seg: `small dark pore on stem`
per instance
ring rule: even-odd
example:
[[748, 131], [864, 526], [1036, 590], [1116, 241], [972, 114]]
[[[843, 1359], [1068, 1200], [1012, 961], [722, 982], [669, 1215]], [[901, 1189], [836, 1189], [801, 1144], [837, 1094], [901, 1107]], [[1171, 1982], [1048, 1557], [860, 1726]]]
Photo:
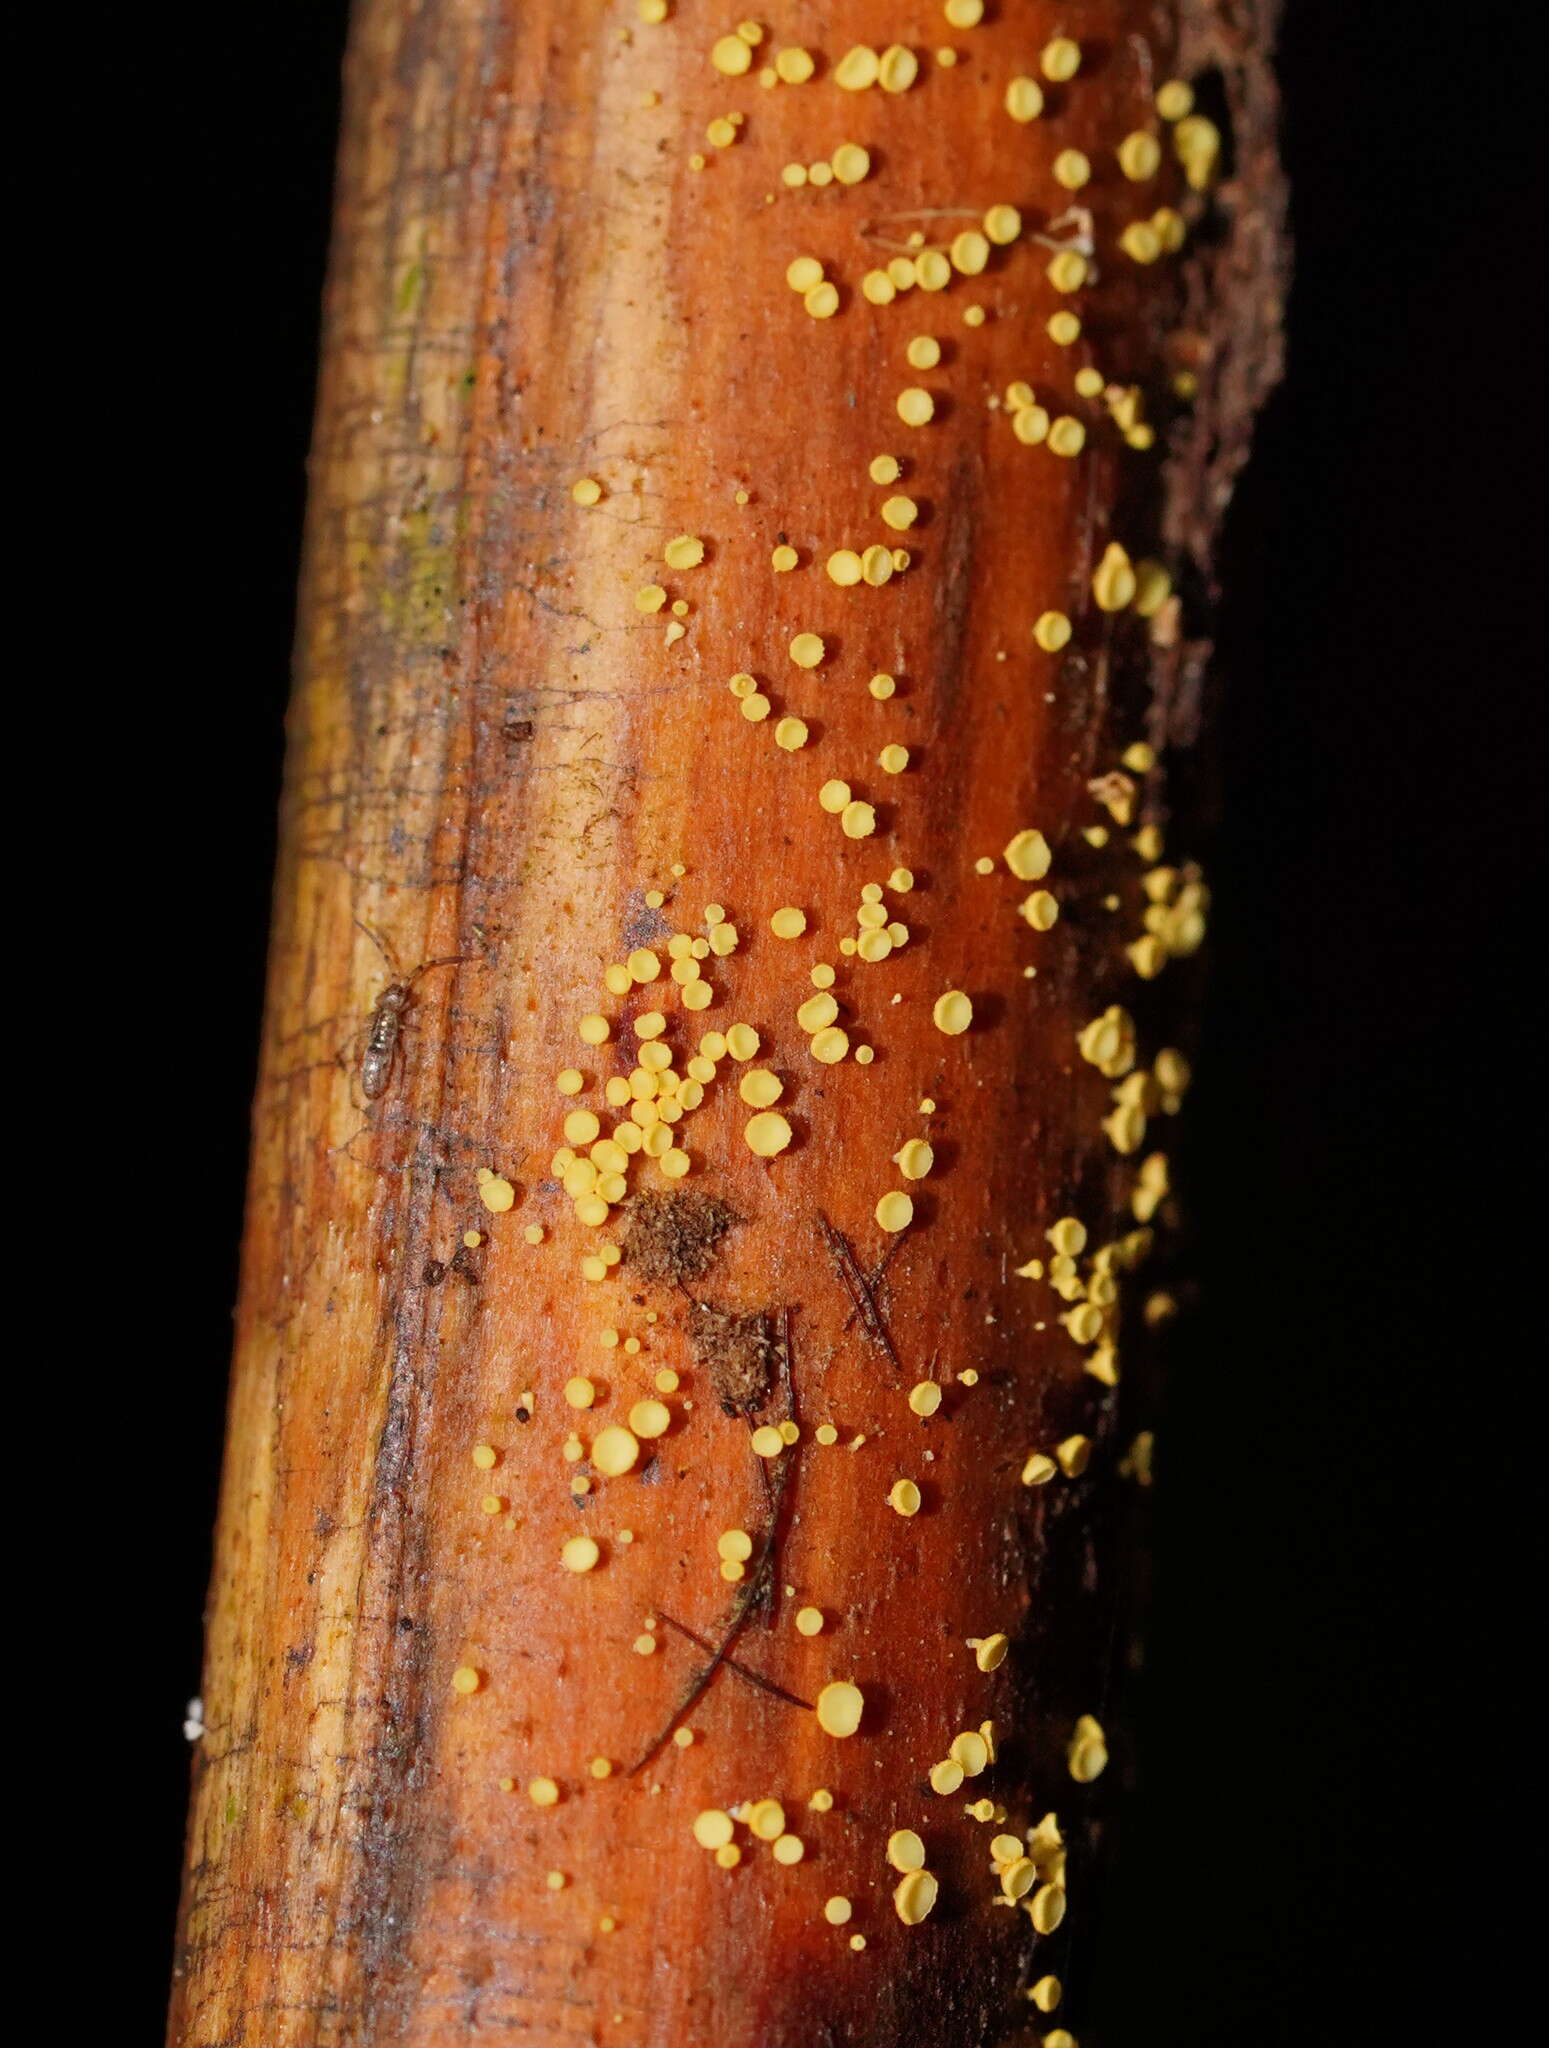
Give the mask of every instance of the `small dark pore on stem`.
[[634, 1275], [647, 1282], [675, 1285], [699, 1280], [709, 1269], [721, 1237], [739, 1219], [729, 1205], [715, 1197], [696, 1191], [678, 1191], [665, 1194], [644, 1193], [630, 1201], [620, 1243]]

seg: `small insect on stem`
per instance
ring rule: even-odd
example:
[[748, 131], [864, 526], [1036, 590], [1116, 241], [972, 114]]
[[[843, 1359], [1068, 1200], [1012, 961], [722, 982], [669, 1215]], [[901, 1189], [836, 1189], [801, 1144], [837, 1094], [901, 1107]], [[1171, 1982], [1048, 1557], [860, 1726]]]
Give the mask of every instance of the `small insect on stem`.
[[[413, 986], [422, 975], [436, 968], [463, 963], [480, 956], [447, 956], [426, 962], [404, 979], [393, 981], [379, 993], [372, 1010], [360, 1067], [361, 1090], [368, 1101], [379, 1099], [388, 1088], [400, 1041], [403, 1023], [411, 1002]], [[355, 922], [372, 940], [393, 965], [378, 935], [356, 918]]]
[[403, 983], [392, 983], [380, 993], [372, 1012], [366, 1045], [362, 1057], [360, 1075], [363, 1094], [369, 1101], [380, 1097], [387, 1087], [400, 1036], [402, 1019], [410, 999], [409, 986]]

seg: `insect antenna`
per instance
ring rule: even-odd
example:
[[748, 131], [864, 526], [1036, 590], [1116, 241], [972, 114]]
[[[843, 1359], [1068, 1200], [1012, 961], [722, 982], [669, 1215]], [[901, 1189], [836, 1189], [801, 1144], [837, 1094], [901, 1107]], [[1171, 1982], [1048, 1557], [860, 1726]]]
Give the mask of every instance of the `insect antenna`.
[[485, 953], [469, 955], [442, 956], [423, 963], [406, 979], [410, 986], [423, 975], [433, 969], [455, 964], [462, 964], [488, 958]]
[[370, 939], [381, 955], [394, 979], [400, 981], [404, 979], [395, 957], [387, 942], [373, 927], [361, 918], [352, 914], [352, 923]]

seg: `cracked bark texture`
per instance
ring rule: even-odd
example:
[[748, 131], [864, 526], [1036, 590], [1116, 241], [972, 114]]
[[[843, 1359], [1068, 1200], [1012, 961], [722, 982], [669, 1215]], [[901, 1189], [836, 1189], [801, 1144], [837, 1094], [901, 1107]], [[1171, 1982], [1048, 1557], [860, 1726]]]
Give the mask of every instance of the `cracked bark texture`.
[[[1110, 1816], [1129, 1768], [1116, 1696], [1140, 1523], [1116, 1463], [1155, 1402], [1154, 1340], [1127, 1322], [1119, 1389], [1087, 1377], [1047, 1289], [1011, 1277], [1060, 1214], [1121, 1230], [1135, 1171], [1100, 1133], [1109, 1088], [1074, 1052], [1078, 1028], [1113, 1001], [1133, 1008], [1147, 1049], [1186, 1042], [1194, 967], [1140, 988], [1118, 943], [1139, 914], [1138, 865], [1089, 848], [1090, 781], [1142, 735], [1168, 750], [1141, 803], [1180, 858], [1209, 786], [1188, 764], [1208, 675], [1213, 536], [1277, 356], [1283, 248], [1267, 7], [1189, 0], [1007, 1], [970, 34], [880, 0], [782, 13], [771, 39], [823, 52], [903, 41], [925, 53], [919, 84], [898, 97], [720, 78], [707, 51], [734, 24], [685, 3], [658, 29], [601, 0], [360, 0], [353, 20], [231, 1407], [170, 2037], [188, 2048], [429, 2048], [474, 2037], [734, 2048], [1020, 2040], [1033, 1978], [1060, 1973], [1073, 2030]], [[695, 1180], [738, 1213], [697, 1293], [725, 1314], [783, 1317], [802, 1420], [773, 1610], [745, 1627], [736, 1654], [806, 1698], [832, 1674], [863, 1685], [869, 1719], [849, 1744], [722, 1670], [693, 1715], [698, 1742], [625, 1774], [697, 1667], [685, 1638], [631, 1655], [642, 1617], [661, 1609], [713, 1640], [729, 1612], [713, 1538], [765, 1511], [745, 1428], [694, 1381], [683, 1300], [658, 1285], [577, 1279], [583, 1233], [545, 1183], [559, 1135], [558, 1067], [597, 1067], [574, 1034], [607, 962], [696, 922], [705, 902], [725, 903], [745, 937], [697, 1031], [748, 1018], [784, 1072], [797, 1145], [769, 1166], [747, 1152], [733, 1081], [702, 1111]], [[1147, 271], [1112, 257], [1081, 305], [1104, 374], [1157, 391], [1180, 366], [1200, 380], [1193, 411], [1159, 409], [1158, 455], [1142, 459], [1096, 422], [1079, 461], [1020, 446], [985, 398], [1015, 378], [1069, 396], [1033, 232], [1065, 204], [1047, 169], [1057, 148], [1087, 149], [1099, 248], [1136, 209], [1110, 158], [1166, 76], [1200, 77], [1228, 131], [1227, 178], [1206, 200], [1159, 180], [1192, 221], [1184, 255]], [[991, 1716], [1002, 1735], [988, 1790], [1020, 1826], [1056, 1808], [1070, 1844], [1070, 1913], [1054, 1937], [992, 1903], [983, 1829], [921, 1787], [954, 1731]], [[855, 290], [897, 213], [1006, 200], [1022, 207], [1029, 232], [984, 278], [875, 310]], [[877, 1064], [818, 1069], [788, 1019], [871, 881], [903, 861], [919, 872], [903, 953], [840, 980]], [[665, 1362], [700, 1396], [648, 1468], [575, 1503], [559, 1453], [571, 1372], [609, 1383], [611, 1421]], [[871, 1271], [887, 1248], [871, 1213], [928, 1094], [939, 1163], [878, 1289], [901, 1383], [824, 1249], [820, 1211]], [[910, 571], [883, 592], [835, 590], [820, 564], [873, 516], [866, 461], [901, 451], [923, 510]], [[1090, 573], [1112, 537], [1168, 560], [1183, 606], [1170, 646], [1090, 606]], [[783, 1798], [808, 1860], [720, 1871], [688, 1836], [695, 1811], [766, 1793]], [[1061, 924], [1036, 940], [973, 862], [1033, 823], [1050, 839]], [[1030, 128], [1004, 118], [1000, 93], [1059, 27], [1081, 39], [1083, 73]], [[942, 1902], [921, 1928], [897, 1923], [881, 1846], [894, 1825], [926, 1833]], [[383, 985], [456, 955], [416, 981], [389, 1089], [362, 1099], [359, 1050]], [[777, 171], [850, 138], [873, 147], [874, 176], [851, 193], [784, 193]], [[746, 668], [814, 728], [793, 758], [736, 716], [725, 678]], [[815, 805], [817, 782], [842, 773], [879, 805], [878, 836], [853, 845]], [[1026, 1451], [1081, 1430], [1095, 1449], [1080, 1483], [1019, 1486]], [[1063, 1745], [1082, 1712], [1103, 1716], [1115, 1760], [1095, 1787], [1071, 1785]], [[805, 251], [847, 282], [840, 316], [811, 322], [782, 274]], [[902, 1404], [910, 1379], [979, 1372], [927, 1435]], [[498, 1442], [513, 1522], [480, 1516], [470, 1446]], [[676, 649], [631, 600], [658, 577], [694, 605]], [[559, 1544], [580, 1529], [606, 1540], [605, 1566], [581, 1581], [558, 1569]], [[634, 1375], [596, 1343], [602, 1323], [640, 1330], [660, 1315]], [[974, 995], [974, 1031], [948, 1041], [929, 1022], [946, 987]], [[930, 429], [899, 429], [893, 396], [916, 380], [940, 394]], [[1057, 605], [1078, 623], [1063, 656], [1032, 649], [1032, 620]], [[917, 330], [948, 338], [940, 372], [915, 378], [901, 352]], [[673, 577], [660, 550], [679, 531], [708, 537], [706, 565]], [[962, 1639], [999, 1629], [1014, 1646], [999, 1673], [980, 1675]], [[517, 1184], [516, 1209], [491, 1219], [473, 1185], [485, 1165]], [[783, 647], [801, 629], [828, 641], [819, 679], [792, 670]], [[811, 1643], [791, 1630], [789, 1584], [835, 1617]], [[811, 941], [782, 947], [766, 920], [785, 901], [808, 908]], [[855, 1898], [863, 1954], [821, 1918], [829, 1893]], [[900, 1472], [925, 1487], [926, 1512], [905, 1525], [885, 1505]], [[706, 151], [705, 123], [736, 107], [748, 116], [737, 148]], [[830, 1416], [867, 1449], [814, 1451], [811, 1424]], [[916, 752], [897, 787], [870, 766], [891, 739]], [[565, 1796], [543, 1813], [519, 1789], [542, 1772]], [[768, 551], [788, 535], [806, 566], [773, 578]], [[873, 670], [904, 679], [891, 705], [865, 694]], [[487, 1674], [472, 1700], [449, 1689], [459, 1663]], [[586, 473], [608, 486], [592, 511], [569, 496]]]

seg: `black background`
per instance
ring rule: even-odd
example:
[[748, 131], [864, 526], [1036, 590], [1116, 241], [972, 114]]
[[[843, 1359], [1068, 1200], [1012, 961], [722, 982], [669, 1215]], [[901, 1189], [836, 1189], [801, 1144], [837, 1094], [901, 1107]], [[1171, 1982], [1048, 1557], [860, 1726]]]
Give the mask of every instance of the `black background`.
[[[1527, 1525], [1534, 1433], [1522, 1410], [1543, 1257], [1510, 1241], [1530, 1199], [1536, 1071], [1523, 966], [1544, 722], [1535, 632], [1548, 580], [1528, 476], [1544, 372], [1518, 282], [1543, 252], [1531, 188], [1539, 128], [1519, 6], [1451, 9], [1291, 0], [1281, 63], [1298, 247], [1287, 382], [1272, 403], [1227, 536], [1225, 820], [1214, 854], [1213, 1002], [1184, 1171], [1199, 1234], [1203, 1302], [1183, 1337], [1158, 1499], [1159, 1589], [1142, 1734], [1146, 1769], [1103, 1939], [1101, 2010], [1073, 2023], [1117, 2048], [1497, 2040], [1530, 1931], [1509, 1830], [1524, 1829], [1536, 1730], [1518, 1679], [1533, 1642], [1510, 1584]], [[236, 1266], [343, 29], [339, 0], [272, 0], [259, 10], [177, 8], [135, 21], [114, 80], [108, 235], [125, 253], [118, 304], [94, 309], [83, 338], [117, 406], [123, 465], [89, 492], [109, 501], [130, 596], [98, 678], [110, 751], [108, 829], [132, 860], [95, 883], [95, 918], [130, 999], [115, 1016], [139, 1102], [132, 1196], [115, 1225], [147, 1365], [113, 1419], [135, 1482], [98, 1572], [129, 1643], [117, 1697], [115, 2042], [158, 2039], [175, 1900], [187, 1763], [180, 1714], [196, 1678]], [[197, 931], [143, 1003], [145, 873], [170, 931]]]

